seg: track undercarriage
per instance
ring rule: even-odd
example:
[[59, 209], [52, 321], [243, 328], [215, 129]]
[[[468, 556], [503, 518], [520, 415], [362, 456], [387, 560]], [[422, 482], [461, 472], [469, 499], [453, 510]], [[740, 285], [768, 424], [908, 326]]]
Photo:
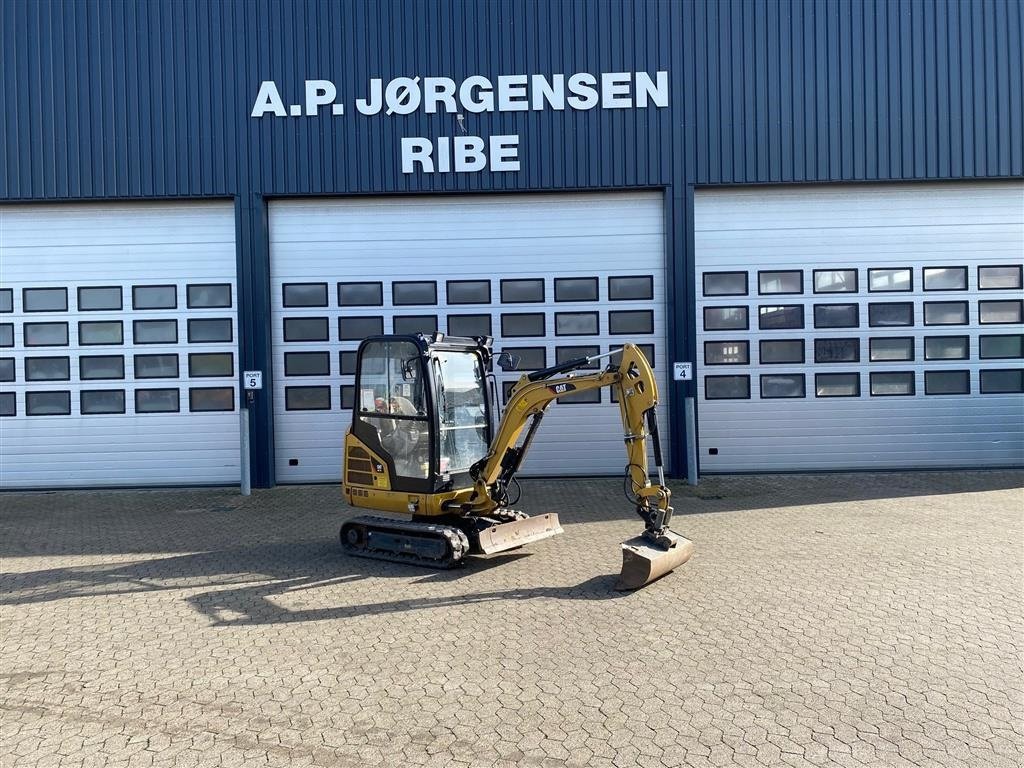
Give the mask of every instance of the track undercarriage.
[[345, 522], [340, 531], [341, 545], [346, 552], [355, 556], [441, 568], [452, 568], [462, 564], [467, 554], [491, 554], [508, 550], [562, 533], [557, 514], [546, 514], [531, 517], [520, 511], [500, 508], [485, 516], [457, 515], [434, 517], [415, 517], [410, 521], [378, 516], [360, 516]]

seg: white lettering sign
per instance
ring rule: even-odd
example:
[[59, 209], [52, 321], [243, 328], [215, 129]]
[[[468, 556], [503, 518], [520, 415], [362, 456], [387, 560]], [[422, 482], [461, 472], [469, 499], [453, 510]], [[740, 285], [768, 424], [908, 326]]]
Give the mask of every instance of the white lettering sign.
[[[500, 75], [495, 80], [479, 75], [468, 76], [460, 82], [448, 77], [396, 77], [386, 82], [380, 78], [369, 79], [364, 96], [354, 99], [355, 112], [366, 117], [442, 113], [456, 115], [460, 129], [464, 130], [465, 113], [508, 112], [612, 109], [667, 108], [669, 99], [668, 71], [657, 71], [654, 75], [644, 72], [525, 74]], [[409, 137], [400, 139], [402, 173], [472, 173], [488, 169], [493, 172], [515, 172], [520, 170], [519, 135], [497, 135], [486, 137], [464, 135], [453, 137]], [[345, 106], [333, 81], [324, 79], [304, 80], [301, 101], [287, 105], [276, 82], [271, 80], [261, 82], [250, 114], [251, 118], [317, 117], [326, 112], [333, 116], [345, 116]]]

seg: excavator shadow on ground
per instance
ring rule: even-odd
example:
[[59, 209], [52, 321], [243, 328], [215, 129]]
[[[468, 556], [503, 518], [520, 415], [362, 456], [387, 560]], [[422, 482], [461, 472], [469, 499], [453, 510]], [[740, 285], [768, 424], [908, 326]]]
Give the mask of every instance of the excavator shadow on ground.
[[[614, 590], [616, 574], [599, 575], [575, 585], [527, 587], [482, 591], [432, 597], [414, 589], [417, 584], [443, 584], [464, 580], [531, 556], [527, 551], [515, 551], [485, 558], [470, 558], [464, 567], [448, 570], [426, 570], [420, 567], [345, 556], [333, 542], [309, 540], [262, 544], [110, 564], [74, 566], [21, 573], [0, 573], [0, 605], [23, 605], [101, 596], [148, 596], [158, 592], [183, 591], [188, 605], [216, 625], [270, 624], [339, 619], [501, 600], [526, 600], [538, 598], [578, 600], [608, 600], [626, 596]], [[410, 583], [409, 598], [377, 602], [356, 600], [343, 586], [380, 578], [402, 579]], [[331, 598], [317, 597], [315, 607], [291, 608], [280, 605], [284, 602], [304, 603], [299, 593], [322, 589], [331, 590]]]

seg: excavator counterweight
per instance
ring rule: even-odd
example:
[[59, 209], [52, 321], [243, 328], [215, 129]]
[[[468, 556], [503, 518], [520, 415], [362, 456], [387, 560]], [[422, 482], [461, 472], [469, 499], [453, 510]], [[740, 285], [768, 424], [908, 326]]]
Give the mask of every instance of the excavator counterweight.
[[[523, 374], [512, 389], [500, 419], [496, 419], [497, 401], [493, 377], [489, 374], [493, 357], [489, 337], [383, 336], [366, 339], [358, 350], [352, 425], [345, 439], [343, 462], [343, 493], [353, 506], [406, 516], [405, 521], [377, 515], [353, 518], [343, 525], [340, 536], [343, 549], [353, 555], [444, 568], [459, 566], [468, 554], [491, 554], [510, 550], [562, 533], [557, 513], [530, 516], [510, 508], [519, 485], [515, 479], [548, 407], [564, 396], [607, 387], [615, 389], [622, 419], [626, 457], [627, 496], [645, 525], [641, 535], [622, 543], [623, 563], [618, 589], [641, 588], [689, 560], [695, 545], [669, 529], [671, 493], [664, 481], [656, 411], [658, 396], [653, 372], [640, 349], [634, 345]], [[651, 484], [648, 472], [648, 446], [652, 447], [659, 483]], [[592, 370], [601, 359], [609, 360], [604, 369]], [[499, 355], [498, 364], [512, 362]]]

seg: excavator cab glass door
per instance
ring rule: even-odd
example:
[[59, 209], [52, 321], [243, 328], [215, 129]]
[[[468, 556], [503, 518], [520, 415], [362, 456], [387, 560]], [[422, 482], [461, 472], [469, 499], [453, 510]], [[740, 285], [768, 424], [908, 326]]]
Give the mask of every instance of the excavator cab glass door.
[[401, 477], [424, 480], [430, 477], [430, 417], [424, 377], [421, 351], [413, 341], [402, 339], [374, 339], [366, 342], [360, 350], [355, 421], [357, 432], [368, 432], [393, 461], [395, 474]]
[[435, 377], [435, 394], [438, 412], [438, 443], [435, 454], [439, 457], [439, 470], [442, 476], [467, 471], [471, 465], [486, 455], [490, 440], [490, 423], [488, 411], [486, 377], [480, 356], [474, 352], [436, 349], [431, 356]]

